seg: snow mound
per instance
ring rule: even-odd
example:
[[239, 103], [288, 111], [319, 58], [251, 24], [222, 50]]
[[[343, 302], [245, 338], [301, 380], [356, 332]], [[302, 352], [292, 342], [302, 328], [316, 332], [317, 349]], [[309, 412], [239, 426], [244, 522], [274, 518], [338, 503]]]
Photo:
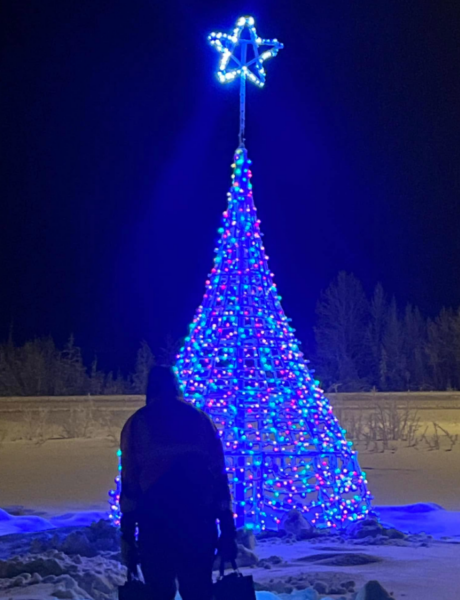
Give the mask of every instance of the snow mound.
[[436, 504], [423, 503], [404, 506], [386, 506], [376, 507], [381, 522], [402, 531], [406, 533], [417, 534], [425, 533], [435, 538], [450, 537], [460, 537], [460, 511], [448, 511]]
[[40, 531], [53, 528], [53, 526], [50, 521], [37, 516], [15, 516], [11, 515], [4, 510], [0, 509], [0, 536], [15, 533], [25, 533], [33, 531]]
[[53, 550], [41, 554], [18, 556], [6, 561], [0, 561], [0, 597], [10, 596], [10, 591], [14, 588], [22, 588], [34, 586], [33, 593], [35, 597], [39, 597], [35, 585], [45, 583], [47, 592], [52, 596], [59, 598], [105, 600], [112, 600], [116, 587], [124, 583], [126, 576], [125, 568], [117, 562], [102, 556], [97, 556], [90, 559], [77, 555], [71, 557], [59, 551]]
[[336, 566], [354, 566], [363, 565], [380, 562], [380, 558], [368, 554], [340, 552], [338, 553], [325, 553], [313, 554], [296, 559], [296, 562], [307, 563], [314, 563], [315, 565]]
[[315, 564], [307, 570], [302, 568], [293, 570], [283, 575], [278, 572], [269, 581], [265, 578], [259, 581], [254, 573], [256, 590], [268, 592], [279, 595], [282, 600], [317, 600], [325, 594], [338, 595], [348, 599], [355, 591], [355, 581], [346, 573], [339, 571], [321, 570], [321, 564], [318, 569], [312, 570], [319, 565]]
[[438, 511], [444, 511], [445, 509], [441, 506], [437, 504], [433, 503], [419, 503], [415, 504], [401, 506], [392, 506], [382, 507], [376, 510], [384, 508], [389, 511], [399, 511], [403, 510], [408, 513], [414, 514], [415, 513], [424, 513]]
[[92, 523], [107, 518], [107, 513], [99, 511], [85, 511], [74, 513], [69, 513], [47, 519], [33, 515], [13, 515], [0, 508], [0, 537], [6, 535], [17, 533], [27, 533], [38, 532], [56, 528], [69, 526], [80, 527], [88, 526]]

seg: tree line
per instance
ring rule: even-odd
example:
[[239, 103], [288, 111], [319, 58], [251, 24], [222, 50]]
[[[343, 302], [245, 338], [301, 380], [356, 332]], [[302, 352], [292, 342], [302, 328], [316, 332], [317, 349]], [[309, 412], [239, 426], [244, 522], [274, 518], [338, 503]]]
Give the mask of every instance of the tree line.
[[[342, 271], [322, 294], [317, 304], [315, 332], [317, 354], [311, 358], [319, 380], [327, 391], [415, 391], [460, 389], [460, 310], [444, 309], [433, 319], [425, 318], [417, 307], [408, 305], [401, 311], [394, 298], [389, 299], [381, 285], [377, 284], [371, 297], [367, 297], [359, 280], [351, 274]], [[84, 364], [81, 351], [71, 336], [63, 348], [58, 348], [51, 336], [28, 341], [21, 346], [15, 344], [11, 338], [0, 345], [0, 396], [23, 396], [144, 394], [148, 375], [155, 361], [159, 364], [172, 364], [181, 342], [168, 338], [155, 360], [148, 344], [144, 341], [138, 349], [134, 371], [129, 376], [100, 370], [96, 359], [88, 366]]]
[[432, 390], [460, 389], [460, 310], [443, 308], [434, 319], [425, 318], [417, 307], [409, 304], [401, 311], [394, 298], [388, 299], [381, 284], [377, 284], [371, 297], [367, 298], [362, 285], [354, 275], [342, 272], [322, 294], [317, 305], [315, 333], [316, 343], [316, 364], [318, 377], [329, 391], [367, 391], [373, 389], [381, 391]]
[[134, 372], [127, 376], [111, 372], [106, 373], [99, 369], [96, 357], [88, 368], [84, 363], [80, 347], [75, 345], [72, 335], [63, 348], [58, 348], [51, 337], [43, 337], [28, 341], [21, 346], [15, 345], [11, 337], [8, 341], [0, 345], [0, 396], [43, 396], [94, 395], [141, 394], [145, 393], [148, 375], [154, 363], [153, 353], [147, 343], [143, 340], [137, 354]]

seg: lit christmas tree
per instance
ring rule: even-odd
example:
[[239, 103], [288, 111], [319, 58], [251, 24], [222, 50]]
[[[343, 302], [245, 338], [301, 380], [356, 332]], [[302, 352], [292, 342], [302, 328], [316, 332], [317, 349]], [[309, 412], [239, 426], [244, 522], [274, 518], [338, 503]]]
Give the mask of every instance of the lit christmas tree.
[[[219, 428], [224, 446], [238, 526], [252, 527], [257, 531], [279, 527], [283, 514], [292, 509], [298, 509], [314, 527], [339, 529], [366, 516], [369, 511], [371, 496], [366, 487], [365, 475], [359, 468], [357, 457], [333, 413], [330, 405], [309, 369], [282, 306], [268, 263], [252, 194], [251, 165], [244, 143], [246, 78], [262, 87], [265, 81], [264, 60], [276, 55], [282, 45], [277, 41], [258, 38], [252, 17], [241, 17], [231, 35], [214, 33], [208, 39], [222, 55], [217, 76], [224, 83], [240, 78], [240, 145], [234, 156], [232, 183], [222, 224], [213, 268], [206, 282], [206, 291], [177, 360], [175, 370], [185, 398], [204, 410]], [[116, 524], [120, 520], [119, 505], [120, 477], [116, 489], [110, 493], [111, 517]], [[260, 52], [262, 46], [269, 48]]]
[[[232, 486], [238, 525], [252, 526], [256, 530], [277, 527], [284, 513], [296, 507], [315, 527], [342, 528], [351, 522], [364, 518], [369, 510], [371, 497], [351, 444], [333, 414], [331, 406], [311, 374], [282, 306], [268, 263], [253, 198], [251, 164], [244, 146], [244, 111], [246, 78], [262, 86], [265, 80], [262, 62], [283, 47], [277, 40], [261, 40], [256, 33], [253, 19], [242, 17], [231, 35], [211, 34], [210, 41], [222, 54], [218, 77], [223, 83], [240, 77], [240, 146], [235, 153], [231, 186], [222, 224], [213, 268], [206, 283], [206, 291], [179, 356], [175, 369], [186, 399], [193, 402], [208, 414], [220, 430], [227, 458], [227, 466]], [[259, 54], [261, 44], [271, 48]], [[249, 57], [248, 47], [254, 49]]]
[[238, 148], [233, 166], [232, 185], [228, 197], [228, 207], [224, 214], [214, 265], [206, 284], [206, 291], [179, 356], [175, 369], [186, 399], [192, 401], [210, 416], [221, 432], [235, 502], [238, 525], [252, 525], [257, 530], [277, 526], [283, 514], [293, 508], [300, 510], [314, 526], [339, 528], [366, 515], [370, 505], [370, 495], [353, 450], [316, 381], [312, 377], [288, 319], [283, 311], [278, 292], [269, 268], [253, 198], [251, 180], [251, 164], [245, 148]]

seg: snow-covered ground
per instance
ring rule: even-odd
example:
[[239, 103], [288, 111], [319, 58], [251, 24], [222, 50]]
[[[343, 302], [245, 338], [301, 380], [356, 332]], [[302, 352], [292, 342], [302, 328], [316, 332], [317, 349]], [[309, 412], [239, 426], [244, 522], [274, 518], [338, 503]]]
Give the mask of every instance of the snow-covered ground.
[[[20, 505], [50, 514], [87, 510], [106, 510], [107, 490], [112, 486], [117, 470], [116, 448], [110, 441], [102, 439], [81, 439], [65, 440], [48, 440], [40, 446], [30, 442], [5, 442], [0, 449], [0, 507]], [[422, 446], [410, 449], [401, 444], [396, 451], [374, 452], [358, 447], [361, 467], [367, 474], [370, 488], [375, 498], [375, 505], [402, 505], [423, 502], [436, 503], [449, 510], [460, 510], [460, 442], [447, 452], [447, 445], [439, 450], [429, 451]]]
[[[258, 540], [253, 553], [246, 551], [242, 558], [245, 564], [255, 565], [241, 570], [253, 575], [258, 589], [273, 593], [285, 600], [353, 599], [357, 590], [370, 580], [378, 580], [398, 600], [457, 600], [460, 596], [458, 569], [460, 562], [460, 513], [450, 513], [429, 505], [418, 505], [388, 512], [397, 513], [397, 520], [403, 529], [416, 515], [424, 522], [428, 531], [433, 524], [437, 527], [449, 515], [447, 524], [456, 526], [457, 536], [442, 540], [436, 540], [425, 534], [403, 536], [382, 530], [383, 535], [349, 538], [326, 536], [300, 541], [289, 538]], [[8, 535], [0, 538], [0, 598], [12, 598], [16, 600], [42, 600], [56, 598], [108, 600], [115, 597], [116, 587], [124, 582], [125, 574], [121, 565], [116, 530], [103, 522], [87, 528], [69, 526], [62, 528], [62, 521], [52, 520], [59, 528], [36, 533]], [[9, 517], [0, 514], [21, 529], [22, 524], [39, 529], [47, 524], [37, 516], [35, 524], [30, 516]], [[258, 600], [274, 600], [266, 594], [260, 593]], [[79, 515], [79, 525], [86, 519], [95, 515]]]
[[[448, 444], [431, 451], [422, 446], [411, 449], [397, 444], [394, 451], [374, 452], [358, 447], [361, 467], [365, 470], [382, 522], [407, 533], [417, 534], [404, 539], [376, 540], [321, 538], [291, 543], [277, 538], [258, 542], [255, 551], [261, 563], [250, 570], [260, 588], [282, 595], [296, 588], [310, 589], [310, 583], [318, 584], [319, 596], [288, 596], [294, 600], [315, 600], [326, 597], [352, 599], [354, 590], [375, 578], [399, 600], [459, 600], [460, 591], [460, 443], [448, 451]], [[123, 581], [124, 571], [117, 561], [119, 557], [115, 540], [97, 547], [97, 557], [88, 550], [81, 527], [104, 515], [108, 489], [112, 486], [117, 467], [116, 448], [107, 440], [80, 439], [76, 440], [50, 440], [41, 445], [28, 442], [5, 442], [0, 448], [0, 504], [7, 512], [0, 512], [0, 535], [14, 534], [0, 538], [0, 597], [21, 600], [52, 598], [94, 598], [104, 600], [114, 596], [115, 586]], [[348, 589], [342, 585], [353, 580], [356, 584]], [[65, 542], [69, 533], [74, 533], [71, 543]], [[32, 530], [42, 533], [23, 534]], [[259, 600], [270, 600], [261, 594]]]

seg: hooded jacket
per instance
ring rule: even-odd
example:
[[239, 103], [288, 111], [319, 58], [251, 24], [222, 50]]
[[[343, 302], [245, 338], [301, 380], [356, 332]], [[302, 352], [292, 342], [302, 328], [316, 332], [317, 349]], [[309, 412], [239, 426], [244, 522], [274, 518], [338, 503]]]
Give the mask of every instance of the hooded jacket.
[[179, 399], [169, 397], [151, 402], [129, 418], [122, 431], [121, 441], [122, 488], [120, 502], [122, 514], [122, 531], [124, 535], [132, 535], [136, 524], [171, 518], [181, 520], [184, 527], [190, 522], [213, 523], [218, 519], [234, 527], [230, 495], [222, 445], [217, 429], [207, 415], [190, 404]]

